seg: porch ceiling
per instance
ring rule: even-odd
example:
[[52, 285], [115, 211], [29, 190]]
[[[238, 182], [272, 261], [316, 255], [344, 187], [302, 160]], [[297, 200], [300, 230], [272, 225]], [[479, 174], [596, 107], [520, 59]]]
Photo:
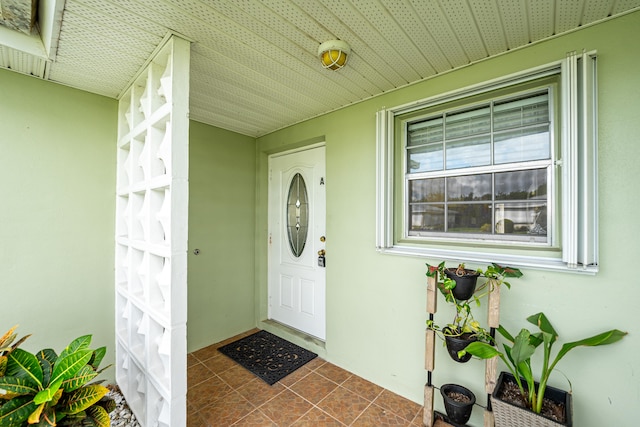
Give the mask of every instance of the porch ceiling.
[[[190, 96], [190, 117], [198, 121], [251, 136], [258, 136], [435, 75], [597, 22], [640, 9], [640, 0], [537, 0], [533, 2], [520, 0], [149, 0], [41, 0], [40, 6], [50, 3], [53, 24], [41, 25], [43, 49], [38, 52], [9, 41], [8, 32], [0, 32], [0, 66], [94, 93], [116, 98], [127, 86], [166, 34], [171, 31], [192, 40]], [[347, 66], [339, 71], [323, 70], [316, 55], [319, 44], [330, 39], [342, 39], [353, 48]]]

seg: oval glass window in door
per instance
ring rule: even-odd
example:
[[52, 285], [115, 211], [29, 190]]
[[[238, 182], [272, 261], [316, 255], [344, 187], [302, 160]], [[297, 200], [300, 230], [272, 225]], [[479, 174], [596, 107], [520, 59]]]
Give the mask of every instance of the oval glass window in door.
[[308, 233], [309, 215], [309, 210], [307, 190], [305, 181], [300, 173], [295, 173], [289, 187], [286, 210], [286, 223], [289, 246], [295, 257], [300, 257], [304, 249]]

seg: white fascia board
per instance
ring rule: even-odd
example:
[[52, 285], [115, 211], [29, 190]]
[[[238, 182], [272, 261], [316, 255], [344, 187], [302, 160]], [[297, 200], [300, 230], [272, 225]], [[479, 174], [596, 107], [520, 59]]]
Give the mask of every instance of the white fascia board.
[[4, 45], [10, 48], [47, 60], [48, 57], [45, 51], [41, 40], [37, 31], [33, 31], [31, 35], [29, 35], [1, 26], [0, 27], [0, 44]]
[[62, 18], [65, 4], [65, 0], [39, 0], [38, 11], [38, 24], [41, 35], [41, 41], [44, 50], [47, 55], [48, 59], [55, 59], [62, 22]]

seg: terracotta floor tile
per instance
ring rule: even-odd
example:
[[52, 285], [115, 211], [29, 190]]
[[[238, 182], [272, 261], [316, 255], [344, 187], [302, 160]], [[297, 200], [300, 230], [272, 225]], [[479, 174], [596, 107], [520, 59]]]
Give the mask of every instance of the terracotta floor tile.
[[293, 385], [290, 389], [311, 402], [315, 404], [319, 402], [335, 389], [338, 385], [334, 382], [314, 372], [312, 372]]
[[235, 341], [239, 339], [252, 334], [259, 331], [258, 329], [254, 329], [229, 338], [220, 342], [211, 345], [195, 351], [189, 354], [193, 355], [195, 357], [199, 360], [203, 362], [210, 358], [215, 357], [222, 354], [218, 352], [218, 348]]
[[219, 347], [256, 332], [257, 328], [187, 355], [187, 427], [348, 427], [399, 426], [422, 427], [422, 406], [380, 387], [320, 358], [316, 358], [273, 385], [269, 385], [218, 351]]
[[218, 377], [214, 375], [209, 380], [196, 385], [187, 389], [187, 400], [194, 411], [198, 411], [204, 407], [209, 405], [219, 399], [230, 393], [233, 389]]
[[205, 423], [201, 418], [199, 414], [194, 412], [188, 412], [187, 415], [187, 427], [207, 427], [208, 423]]
[[359, 395], [370, 401], [372, 401], [376, 399], [384, 389], [383, 388], [360, 377], [353, 375], [344, 382], [342, 386]]
[[256, 407], [261, 405], [285, 390], [285, 388], [282, 384], [278, 383], [271, 386], [258, 378], [256, 378], [236, 390]]
[[387, 390], [385, 390], [375, 399], [374, 403], [389, 411], [390, 411], [408, 421], [412, 421], [421, 408], [420, 405], [412, 401]]
[[315, 369], [315, 372], [339, 384], [343, 383], [346, 380], [353, 374], [337, 366], [328, 362]]
[[202, 420], [209, 423], [210, 427], [226, 427], [232, 425], [250, 413], [256, 408], [238, 393], [234, 391], [225, 396], [202, 409], [198, 413]]
[[194, 353], [188, 353], [187, 356], [187, 367], [189, 367], [196, 363], [197, 363], [201, 362], [192, 354]]
[[307, 375], [312, 372], [305, 366], [299, 368], [285, 377], [280, 380], [279, 379], [279, 383], [287, 387], [291, 386], [298, 381]]
[[271, 419], [280, 427], [287, 427], [291, 425], [303, 415], [312, 408], [312, 405], [307, 401], [289, 390], [285, 390], [271, 400], [259, 407], [259, 409]]
[[316, 357], [304, 365], [303, 366], [308, 369], [313, 370], [314, 370], [323, 365], [327, 362], [319, 357]]
[[236, 365], [228, 369], [223, 372], [217, 374], [220, 378], [228, 384], [235, 389], [240, 387], [257, 378], [255, 375], [245, 368], [239, 365]]
[[369, 401], [342, 387], [337, 387], [336, 389], [317, 405], [321, 409], [345, 424], [349, 425], [370, 405]]
[[377, 405], [373, 404], [366, 409], [351, 426], [354, 427], [369, 427], [374, 426], [379, 427], [408, 426], [410, 422], [393, 413], [388, 411]]
[[187, 371], [187, 383], [188, 387], [194, 386], [202, 382], [207, 380], [214, 375], [205, 365], [197, 361], [194, 365], [188, 366]]
[[240, 366], [231, 359], [225, 356], [220, 353], [217, 353], [217, 356], [210, 358], [203, 362], [203, 363], [208, 369], [217, 374], [221, 373], [235, 366]]
[[424, 419], [423, 421], [424, 415], [424, 407], [421, 406], [420, 409], [416, 415], [416, 416], [412, 422], [411, 426], [423, 427], [424, 425]]
[[218, 346], [215, 344], [208, 346], [191, 353], [192, 355], [202, 362], [212, 357], [214, 357], [218, 355], [219, 354], [217, 350]]
[[233, 425], [235, 427], [278, 427], [278, 425], [270, 419], [262, 412], [258, 408]]
[[293, 427], [344, 427], [344, 424], [332, 417], [330, 415], [316, 407], [314, 407], [297, 421], [293, 425]]

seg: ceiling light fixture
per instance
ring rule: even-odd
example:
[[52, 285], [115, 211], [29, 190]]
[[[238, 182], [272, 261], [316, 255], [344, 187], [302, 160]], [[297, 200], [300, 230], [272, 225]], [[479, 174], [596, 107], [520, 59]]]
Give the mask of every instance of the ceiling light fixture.
[[318, 56], [319, 56], [323, 67], [333, 70], [337, 70], [343, 67], [347, 61], [347, 56], [351, 53], [350, 47], [346, 42], [339, 40], [331, 40], [321, 44], [318, 49]]

